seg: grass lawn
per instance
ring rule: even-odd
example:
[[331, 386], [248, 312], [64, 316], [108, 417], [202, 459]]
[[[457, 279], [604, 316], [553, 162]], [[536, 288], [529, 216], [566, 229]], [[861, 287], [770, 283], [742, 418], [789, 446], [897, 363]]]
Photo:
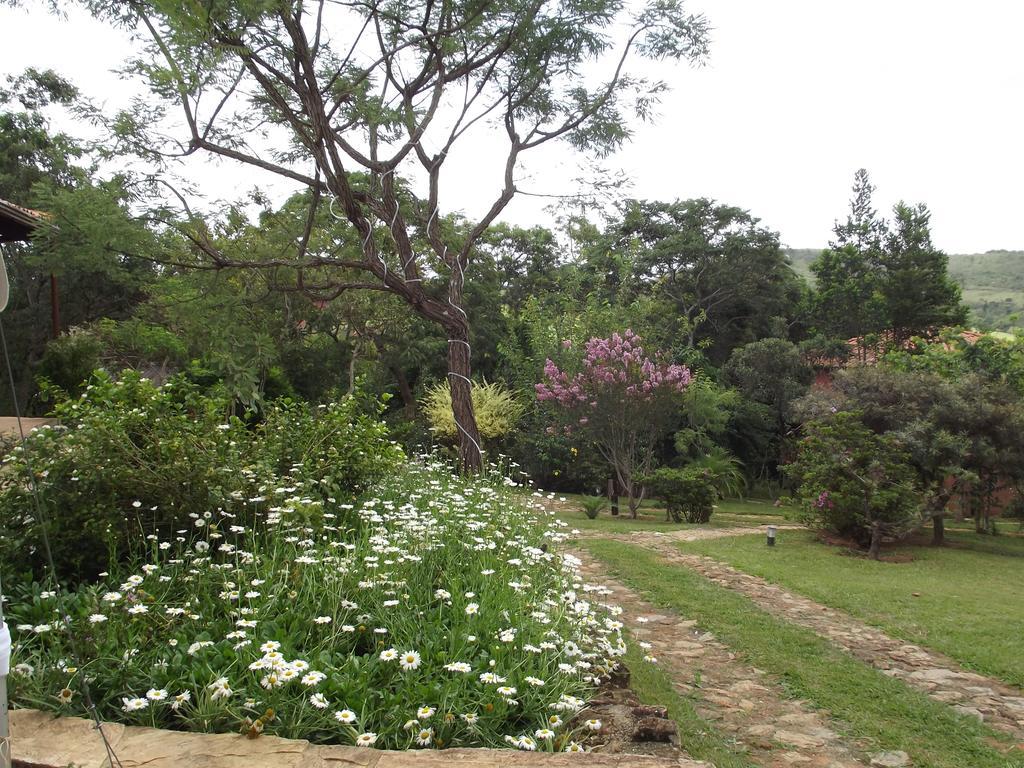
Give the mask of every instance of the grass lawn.
[[[567, 506], [576, 508], [559, 514], [559, 517], [580, 530], [617, 532], [644, 531], [670, 531], [701, 526], [665, 521], [665, 511], [658, 501], [645, 500], [638, 511], [638, 518], [634, 520], [629, 517], [628, 508], [624, 502], [620, 505], [620, 515], [614, 518], [606, 507], [595, 520], [587, 519], [577, 494], [562, 494], [558, 496], [566, 499]], [[791, 508], [775, 508], [770, 502], [750, 499], [731, 499], [718, 502], [708, 527], [756, 526], [761, 524], [785, 522], [784, 515]]]
[[668, 566], [654, 553], [632, 544], [607, 540], [585, 540], [584, 546], [608, 565], [616, 575], [655, 603], [697, 620], [703, 628], [712, 632], [748, 663], [777, 677], [789, 694], [831, 714], [850, 737], [865, 745], [869, 750], [906, 750], [916, 768], [1003, 768], [1024, 766], [1024, 755], [1004, 752], [1012, 743], [977, 721], [958, 715], [954, 711], [844, 653], [810, 631], [771, 616], [744, 597], [687, 570]]
[[1020, 640], [1024, 637], [1024, 538], [1010, 535], [995, 537], [960, 531], [947, 531], [951, 546], [936, 549], [926, 546], [902, 547], [882, 553], [912, 556], [911, 562], [873, 562], [819, 542], [807, 531], [780, 531], [778, 546], [769, 550], [761, 537], [745, 536], [681, 544], [684, 551], [705, 554], [858, 617], [892, 635], [947, 653], [966, 667], [1024, 687], [1024, 656]]

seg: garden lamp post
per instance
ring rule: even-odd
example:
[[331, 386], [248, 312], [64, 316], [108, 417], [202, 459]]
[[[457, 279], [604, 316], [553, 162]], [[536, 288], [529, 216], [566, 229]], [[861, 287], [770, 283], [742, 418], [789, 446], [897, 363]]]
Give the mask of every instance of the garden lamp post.
[[767, 528], [767, 547], [774, 547], [776, 540], [777, 527], [774, 525], [768, 525]]

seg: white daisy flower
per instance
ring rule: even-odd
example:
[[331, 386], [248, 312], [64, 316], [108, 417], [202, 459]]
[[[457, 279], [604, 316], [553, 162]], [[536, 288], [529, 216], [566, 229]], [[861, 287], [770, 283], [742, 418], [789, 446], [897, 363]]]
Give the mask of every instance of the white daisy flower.
[[418, 651], [405, 651], [401, 656], [399, 663], [404, 670], [416, 670], [420, 665], [421, 661], [421, 657]]

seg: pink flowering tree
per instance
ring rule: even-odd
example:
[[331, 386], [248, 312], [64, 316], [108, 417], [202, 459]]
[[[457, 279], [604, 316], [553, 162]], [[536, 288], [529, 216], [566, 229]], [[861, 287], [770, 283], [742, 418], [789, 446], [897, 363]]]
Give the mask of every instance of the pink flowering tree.
[[650, 472], [657, 444], [673, 429], [681, 393], [690, 382], [690, 372], [685, 366], [665, 364], [656, 356], [648, 357], [637, 334], [628, 329], [623, 335], [615, 333], [609, 338], [592, 338], [587, 342], [584, 356], [575, 373], [562, 370], [550, 358], [546, 361], [543, 380], [535, 386], [538, 399], [553, 404], [563, 417], [561, 427], [548, 427], [550, 433], [560, 429], [567, 434], [577, 434], [593, 443], [612, 467], [620, 488], [628, 498], [630, 513], [634, 518], [645, 493], [636, 479]]

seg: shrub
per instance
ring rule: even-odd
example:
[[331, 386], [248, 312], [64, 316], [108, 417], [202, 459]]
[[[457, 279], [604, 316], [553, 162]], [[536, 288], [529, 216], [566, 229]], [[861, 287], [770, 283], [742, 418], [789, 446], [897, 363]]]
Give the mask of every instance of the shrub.
[[686, 469], [661, 468], [644, 477], [642, 481], [652, 496], [660, 499], [666, 504], [666, 520], [670, 519], [675, 522], [706, 523], [710, 520], [716, 495], [715, 488], [709, 473], [700, 470]]
[[168, 537], [172, 531], [189, 527], [210, 510], [232, 511], [243, 499], [265, 495], [268, 488], [314, 476], [316, 497], [350, 497], [396, 465], [402, 453], [385, 440], [384, 428], [374, 419], [358, 415], [349, 400], [316, 411], [290, 402], [269, 407], [265, 423], [249, 429], [238, 418], [224, 419], [228, 399], [205, 394], [195, 385], [176, 377], [160, 388], [130, 370], [117, 380], [98, 372], [80, 398], [58, 402], [54, 412], [61, 425], [37, 430], [29, 436], [25, 449], [17, 448], [6, 457], [0, 488], [0, 554], [11, 569], [41, 575], [45, 565], [41, 553], [41, 535], [25, 461], [26, 454], [36, 475], [40, 501], [50, 522], [49, 536], [61, 577], [74, 581], [91, 578], [117, 560], [139, 554], [134, 551], [149, 535]]
[[828, 421], [811, 421], [804, 425], [805, 436], [800, 442], [796, 459], [784, 468], [798, 483], [804, 522], [854, 540], [862, 546], [870, 546], [872, 557], [877, 556], [882, 536], [900, 536], [917, 526], [920, 518], [921, 495], [915, 484], [915, 475], [909, 464], [909, 458], [893, 435], [874, 433], [863, 424], [859, 412], [836, 413]]
[[[352, 743], [362, 734], [376, 734], [376, 747], [515, 746], [565, 750], [585, 727], [573, 717], [625, 650], [620, 623], [600, 592], [581, 583], [577, 559], [550, 550], [566, 537], [552, 517], [541, 523], [499, 476], [462, 481], [435, 467], [416, 465], [388, 477], [357, 505], [317, 501], [314, 477], [265, 488], [265, 498], [247, 497], [232, 511], [212, 509], [183, 536], [165, 535], [147, 544], [147, 558], [113, 571], [106, 581], [55, 597], [51, 586], [8, 583], [8, 618], [15, 636], [12, 702], [75, 715], [85, 714], [80, 687], [84, 673], [103, 720], [200, 731], [259, 733], [324, 742]], [[86, 667], [69, 669], [68, 632], [75, 635]], [[66, 688], [71, 694], [65, 704], [54, 694]], [[58, 600], [69, 625], [57, 621]]]
[[582, 496], [581, 503], [587, 517], [592, 520], [597, 518], [599, 514], [607, 505], [607, 501], [604, 497], [596, 496]]
[[711, 484], [719, 498], [742, 496], [746, 488], [746, 479], [742, 471], [743, 463], [738, 459], [722, 448], [714, 447], [705, 455], [691, 462], [688, 466], [693, 471], [703, 473]]
[[[503, 437], [511, 432], [524, 412], [525, 406], [516, 398], [515, 394], [500, 383], [486, 381], [482, 383], [473, 382], [471, 392], [472, 403], [479, 432], [484, 440], [493, 440]], [[425, 414], [434, 431], [438, 436], [447, 440], [457, 440], [457, 429], [452, 410], [451, 391], [448, 382], [442, 382], [429, 389], [422, 403]]]

